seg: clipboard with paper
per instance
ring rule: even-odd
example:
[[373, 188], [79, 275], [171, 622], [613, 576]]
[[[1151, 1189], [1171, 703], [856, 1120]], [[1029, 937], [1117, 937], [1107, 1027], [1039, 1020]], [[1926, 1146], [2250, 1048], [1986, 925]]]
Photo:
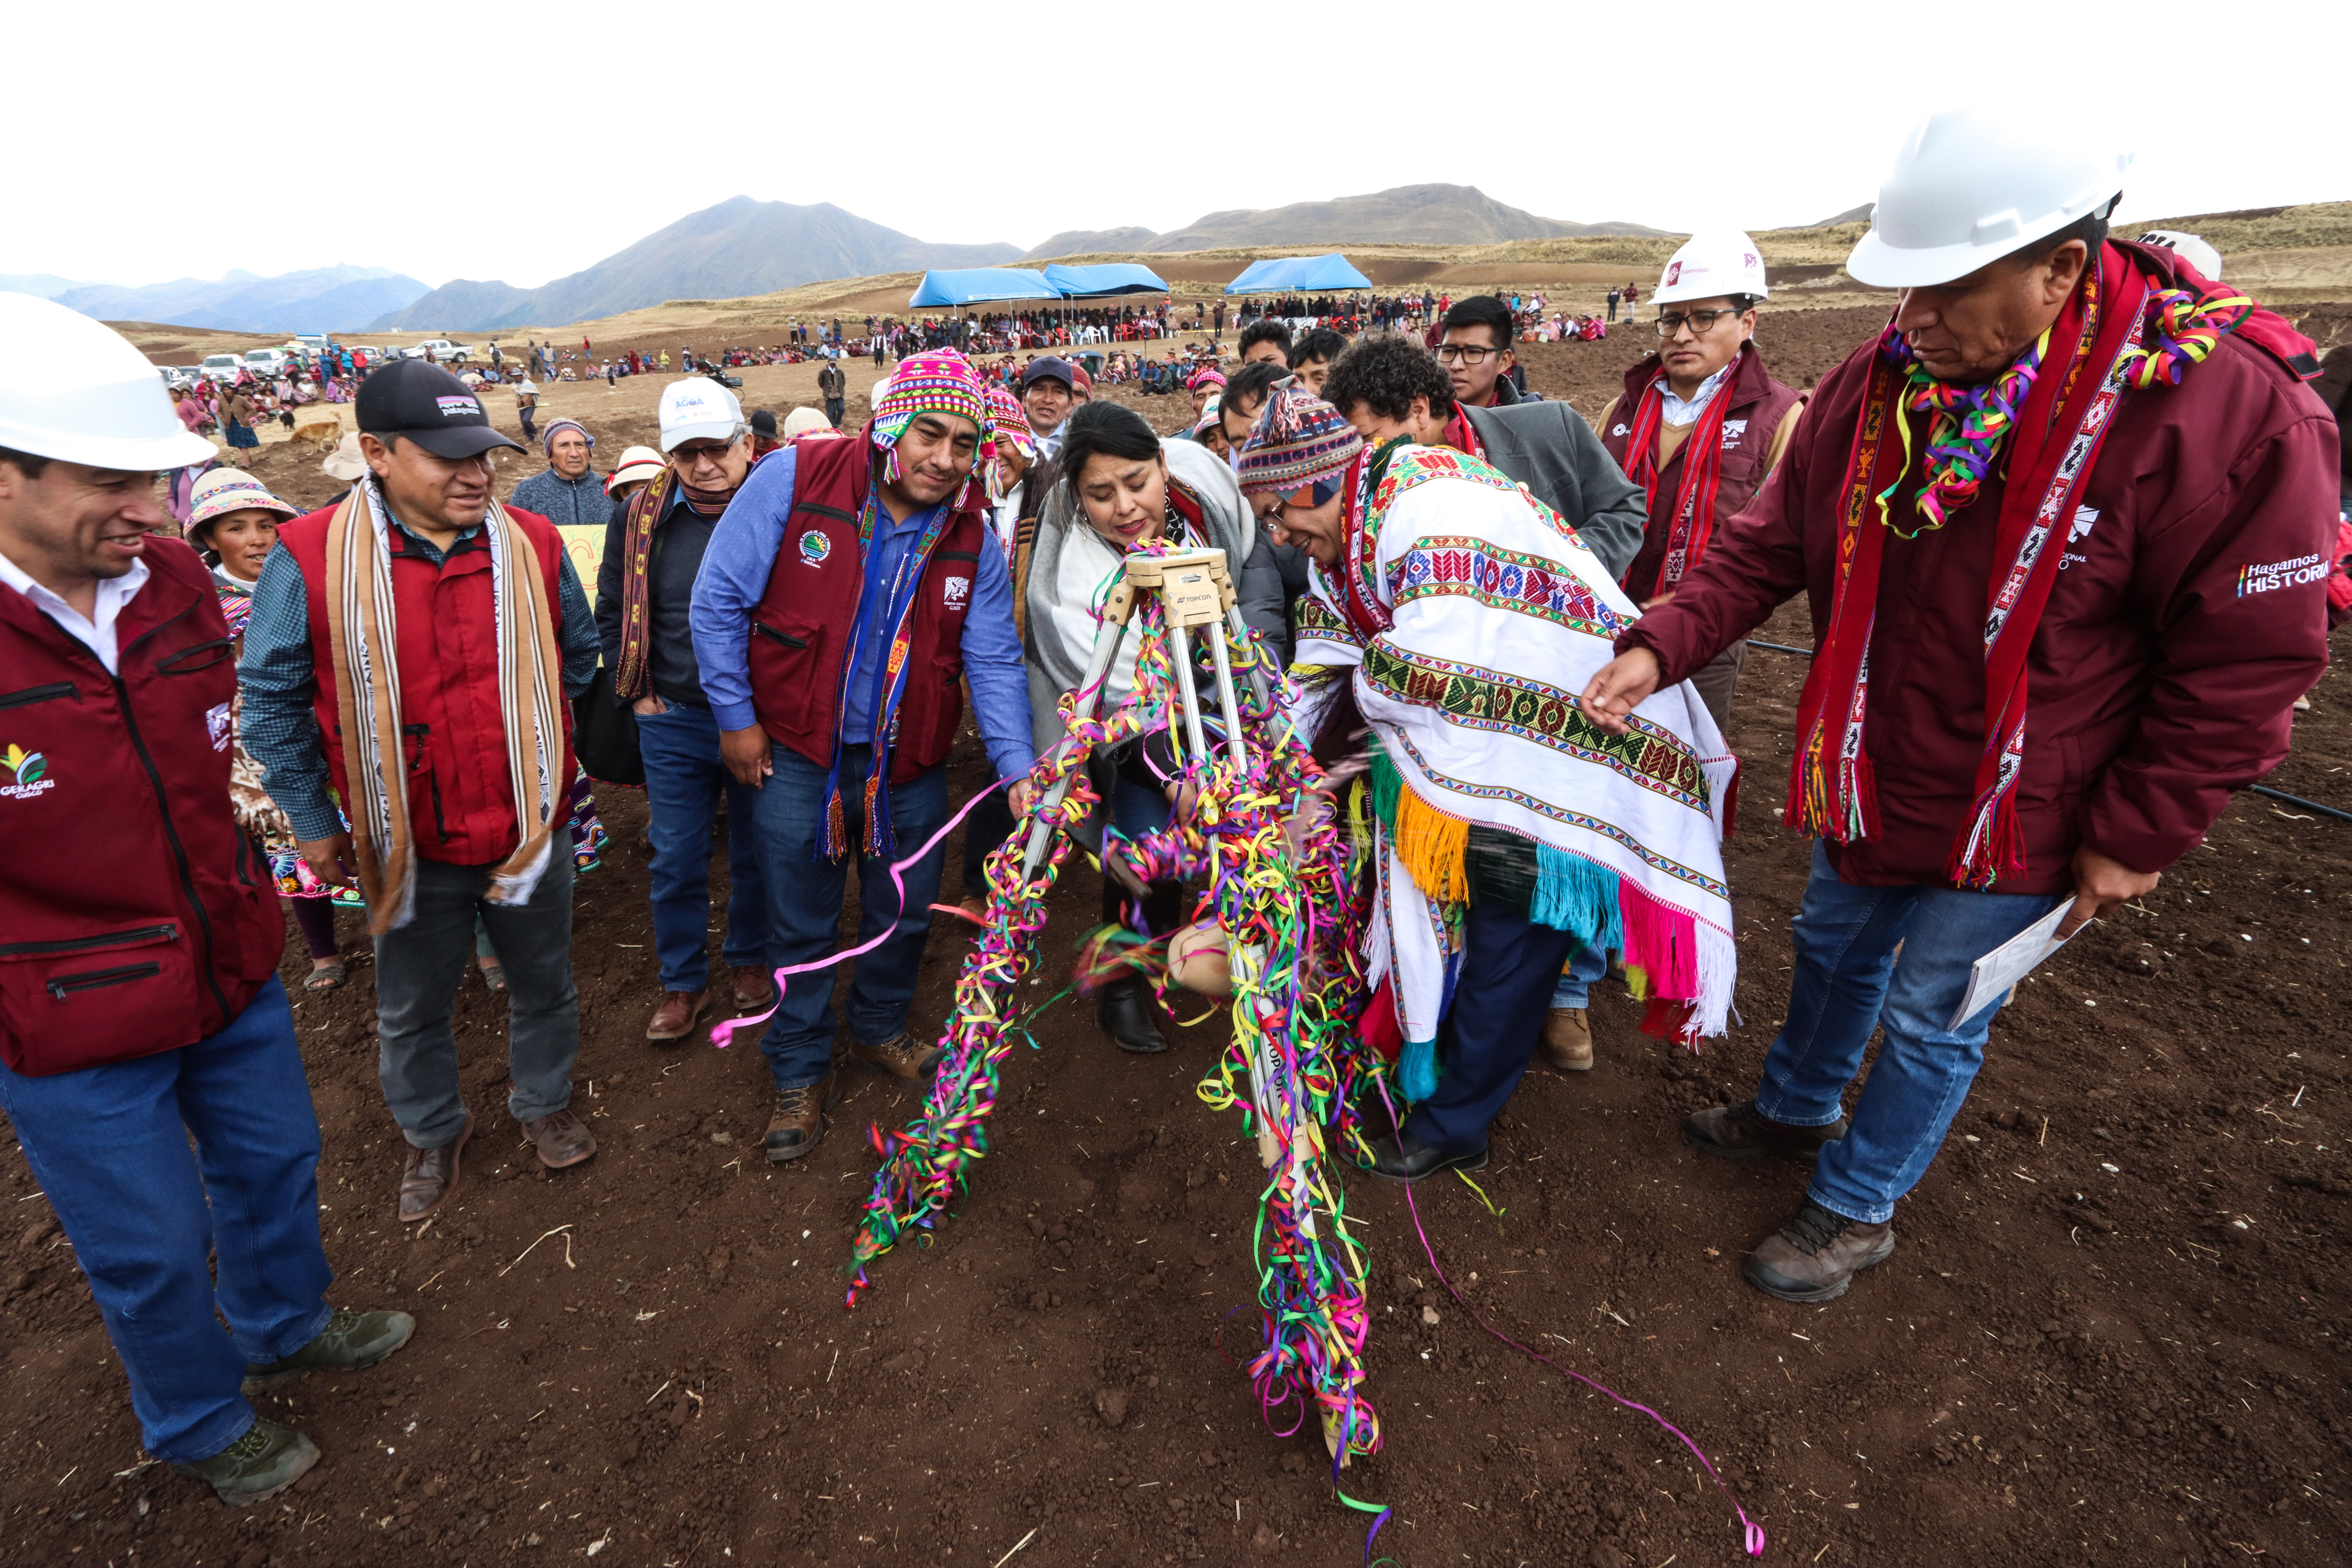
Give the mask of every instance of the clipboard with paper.
[[1967, 990], [1947, 1026], [1948, 1032], [1957, 1032], [1964, 1023], [2004, 997], [2013, 986], [2066, 943], [2067, 939], [2055, 936], [2057, 926], [2073, 905], [2072, 898], [2059, 901], [2046, 915], [1973, 963]]

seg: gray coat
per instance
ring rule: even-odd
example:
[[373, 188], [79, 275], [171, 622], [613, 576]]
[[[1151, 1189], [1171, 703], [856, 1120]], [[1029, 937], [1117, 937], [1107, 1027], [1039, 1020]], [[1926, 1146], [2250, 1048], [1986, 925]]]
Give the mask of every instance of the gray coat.
[[1581, 416], [1563, 401], [1532, 401], [1489, 408], [1464, 407], [1491, 465], [1527, 489], [1572, 527], [1614, 578], [1622, 578], [1641, 548], [1647, 519], [1644, 490], [1628, 479]]

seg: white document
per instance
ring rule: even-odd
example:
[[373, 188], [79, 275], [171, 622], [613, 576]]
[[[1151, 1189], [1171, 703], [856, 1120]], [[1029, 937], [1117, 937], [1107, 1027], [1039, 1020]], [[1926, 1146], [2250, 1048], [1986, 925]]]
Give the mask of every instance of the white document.
[[2057, 925], [2074, 903], [2072, 897], [2063, 900], [2045, 916], [1973, 963], [1969, 984], [1947, 1029], [1956, 1033], [1963, 1023], [2002, 997], [2026, 975], [2061, 948], [2066, 941], [2054, 935]]

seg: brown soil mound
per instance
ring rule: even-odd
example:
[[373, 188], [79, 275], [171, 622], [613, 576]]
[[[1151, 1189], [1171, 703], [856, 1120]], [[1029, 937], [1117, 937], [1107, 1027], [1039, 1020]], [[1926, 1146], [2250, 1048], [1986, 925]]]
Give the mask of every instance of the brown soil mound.
[[[1365, 1518], [1331, 1501], [1313, 1436], [1270, 1436], [1245, 1380], [1256, 1164], [1239, 1121], [1193, 1097], [1223, 1026], [1180, 1029], [1166, 1058], [1122, 1057], [1065, 1000], [1010, 1064], [989, 1158], [934, 1246], [887, 1256], [854, 1313], [838, 1274], [875, 1162], [861, 1135], [917, 1108], [894, 1082], [859, 1079], [814, 1156], [772, 1171], [756, 1149], [771, 1100], [755, 1046], [650, 1047], [641, 1036], [654, 996], [639, 793], [604, 791], [614, 848], [580, 884], [575, 955], [584, 1028], [578, 1098], [603, 1145], [593, 1164], [543, 1175], [503, 1118], [503, 1004], [468, 977], [458, 1007], [468, 1098], [483, 1119], [457, 1205], [420, 1235], [392, 1222], [400, 1146], [376, 1088], [371, 971], [297, 1012], [325, 1138], [320, 1188], [338, 1300], [416, 1312], [416, 1340], [380, 1370], [298, 1383], [263, 1408], [311, 1432], [327, 1458], [294, 1493], [238, 1514], [142, 1458], [98, 1316], [19, 1158], [0, 1163], [15, 1236], [0, 1279], [8, 1561], [343, 1565], [581, 1561], [651, 1563], [1362, 1563]], [[2345, 971], [2352, 929], [2352, 827], [2245, 795], [2154, 895], [2081, 939], [2020, 990], [1947, 1150], [1897, 1218], [1901, 1249], [1830, 1307], [1785, 1307], [1741, 1282], [1738, 1258], [1797, 1202], [1801, 1172], [1704, 1160], [1676, 1136], [1681, 1114], [1747, 1091], [1784, 1006], [1786, 938], [1808, 851], [1774, 816], [1801, 660], [1756, 653], [1732, 731], [1753, 771], [1747, 817], [1728, 847], [1746, 952], [1736, 1031], [1696, 1058], [1641, 1036], [1622, 991], [1597, 999], [1598, 1070], [1573, 1079], [1535, 1070], [1498, 1128], [1486, 1208], [1458, 1182], [1422, 1188], [1419, 1212], [1447, 1270], [1496, 1326], [1668, 1415], [1718, 1463], [1784, 1564], [2344, 1563], [2352, 1533], [2340, 1480], [2347, 1459]], [[1741, 1562], [1732, 1511], [1667, 1436], [1488, 1339], [1436, 1286], [1398, 1188], [1349, 1176], [1348, 1205], [1373, 1255], [1370, 1384], [1388, 1447], [1346, 1475], [1349, 1494], [1396, 1508], [1377, 1551], [1400, 1562], [1614, 1565]], [[2352, 688], [2331, 675], [2275, 784], [2352, 807]], [[942, 1017], [962, 944], [959, 921], [937, 921], [917, 1019]], [[1093, 916], [1092, 875], [1077, 868], [1057, 895], [1048, 950], [1060, 956]], [[1631, 337], [1557, 351], [1599, 371]], [[1761, 636], [1809, 644], [1801, 615], [1787, 610]], [[961, 789], [980, 783], [975, 745], [953, 765]], [[1776, 320], [1776, 364], [1801, 357]]]

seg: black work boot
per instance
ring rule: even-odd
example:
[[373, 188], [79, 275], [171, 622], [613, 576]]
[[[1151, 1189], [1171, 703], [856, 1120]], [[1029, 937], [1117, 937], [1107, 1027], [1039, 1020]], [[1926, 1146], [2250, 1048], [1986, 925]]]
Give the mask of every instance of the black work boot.
[[1843, 1114], [1833, 1123], [1814, 1127], [1795, 1126], [1772, 1121], [1758, 1110], [1752, 1099], [1734, 1106], [1710, 1108], [1692, 1113], [1683, 1123], [1685, 1139], [1702, 1151], [1724, 1159], [1743, 1161], [1777, 1153], [1810, 1165], [1816, 1163], [1822, 1144], [1843, 1139], [1851, 1124]]
[[225, 1503], [236, 1508], [274, 1497], [293, 1485], [319, 1461], [320, 1450], [308, 1436], [257, 1416], [244, 1435], [221, 1451], [201, 1461], [172, 1463], [173, 1472], [209, 1483]]
[[364, 1312], [336, 1307], [323, 1330], [301, 1349], [271, 1363], [248, 1363], [242, 1387], [247, 1394], [275, 1386], [312, 1370], [358, 1371], [373, 1367], [405, 1344], [415, 1331], [415, 1319], [407, 1313], [391, 1310]]
[[1151, 998], [1142, 982], [1130, 975], [1106, 984], [1097, 995], [1097, 1024], [1120, 1049], [1136, 1054], [1155, 1054], [1166, 1051], [1169, 1046], [1157, 1026]]
[[1808, 1199], [1780, 1231], [1758, 1246], [1743, 1265], [1744, 1275], [1759, 1289], [1780, 1300], [1802, 1304], [1832, 1300], [1846, 1292], [1858, 1270], [1884, 1261], [1895, 1248], [1890, 1224], [1864, 1224], [1836, 1214]]

